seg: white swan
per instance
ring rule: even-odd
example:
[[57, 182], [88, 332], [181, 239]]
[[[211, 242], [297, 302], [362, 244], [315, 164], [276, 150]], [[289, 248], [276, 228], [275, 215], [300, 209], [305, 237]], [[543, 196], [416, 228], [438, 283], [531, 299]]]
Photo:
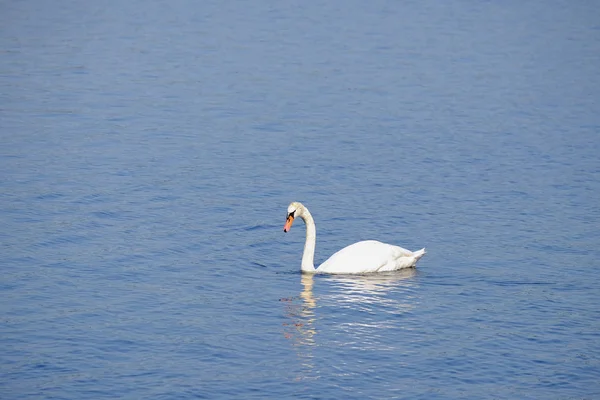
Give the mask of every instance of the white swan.
[[311, 273], [350, 274], [359, 274], [392, 271], [415, 266], [417, 261], [426, 253], [424, 248], [415, 252], [396, 246], [372, 240], [357, 242], [338, 251], [316, 269], [314, 265], [314, 257], [316, 241], [316, 227], [312, 216], [307, 208], [299, 202], [293, 202], [289, 205], [286, 222], [284, 226], [284, 233], [289, 231], [295, 218], [300, 218], [304, 220], [306, 227], [306, 239], [301, 267], [302, 272]]

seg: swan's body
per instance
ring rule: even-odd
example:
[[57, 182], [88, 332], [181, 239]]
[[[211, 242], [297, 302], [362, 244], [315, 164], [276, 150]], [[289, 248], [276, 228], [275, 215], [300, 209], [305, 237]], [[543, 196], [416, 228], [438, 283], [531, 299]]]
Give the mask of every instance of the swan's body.
[[425, 253], [425, 249], [412, 252], [404, 248], [372, 240], [357, 242], [338, 251], [316, 269], [314, 265], [314, 256], [316, 241], [316, 227], [312, 216], [306, 207], [297, 201], [289, 204], [287, 220], [283, 231], [288, 232], [295, 218], [300, 217], [306, 223], [306, 240], [302, 260], [301, 271], [309, 273], [350, 274], [360, 274], [392, 271], [406, 268], [415, 267], [416, 263]]

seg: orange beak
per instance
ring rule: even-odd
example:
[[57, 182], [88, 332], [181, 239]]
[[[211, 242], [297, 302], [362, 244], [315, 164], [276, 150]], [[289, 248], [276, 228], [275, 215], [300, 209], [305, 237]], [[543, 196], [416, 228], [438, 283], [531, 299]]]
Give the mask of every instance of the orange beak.
[[288, 232], [290, 230], [294, 220], [294, 217], [291, 215], [290, 214], [287, 218], [286, 222], [283, 229], [285, 231], [283, 232]]

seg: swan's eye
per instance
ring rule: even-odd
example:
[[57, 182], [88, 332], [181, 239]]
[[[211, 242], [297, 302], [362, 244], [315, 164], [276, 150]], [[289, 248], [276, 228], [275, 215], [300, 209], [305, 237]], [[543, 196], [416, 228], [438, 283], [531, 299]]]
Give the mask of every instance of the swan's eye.
[[293, 211], [289, 213], [287, 218], [291, 217], [294, 218], [294, 215], [296, 210]]

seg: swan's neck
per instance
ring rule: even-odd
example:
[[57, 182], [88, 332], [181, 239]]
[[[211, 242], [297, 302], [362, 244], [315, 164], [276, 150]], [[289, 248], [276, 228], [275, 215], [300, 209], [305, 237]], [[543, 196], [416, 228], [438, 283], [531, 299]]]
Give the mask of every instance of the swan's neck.
[[301, 269], [304, 272], [308, 272], [313, 273], [316, 271], [314, 265], [314, 257], [316, 241], [316, 227], [312, 216], [309, 211], [305, 208], [302, 218], [304, 220], [306, 227], [306, 238], [302, 260]]

